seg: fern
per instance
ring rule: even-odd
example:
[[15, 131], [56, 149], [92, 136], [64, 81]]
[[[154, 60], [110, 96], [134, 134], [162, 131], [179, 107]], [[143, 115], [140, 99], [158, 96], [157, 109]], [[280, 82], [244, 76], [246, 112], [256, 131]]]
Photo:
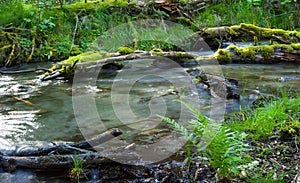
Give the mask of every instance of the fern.
[[[181, 101], [193, 114], [196, 119], [192, 119], [186, 123], [188, 128], [186, 128], [174, 120], [166, 117], [160, 117], [174, 129], [187, 138], [187, 142], [186, 147], [187, 155], [186, 162], [190, 162], [192, 159], [196, 161], [205, 161], [213, 167], [216, 171], [219, 177], [222, 178], [230, 179], [234, 176], [238, 175], [240, 166], [247, 162], [243, 160], [244, 152], [250, 150], [246, 146], [244, 141], [246, 134], [244, 133], [233, 131], [206, 117], [202, 115], [202, 113], [197, 111], [194, 107], [188, 104]], [[196, 153], [192, 156], [192, 147], [196, 148]], [[204, 142], [207, 137], [213, 139], [209, 142]]]
[[215, 170], [218, 170], [217, 174], [221, 177], [224, 177], [228, 179], [232, 177], [232, 173], [235, 177], [239, 172], [239, 166], [247, 162], [243, 158], [245, 151], [249, 150], [244, 142], [246, 135], [245, 133], [234, 132], [229, 129], [225, 127], [222, 127], [218, 134], [214, 138], [210, 145], [207, 146], [207, 150], [209, 155], [209, 162]]
[[179, 124], [179, 123], [172, 119], [166, 117], [160, 116], [165, 122], [166, 122], [174, 129], [187, 138], [188, 138], [190, 134], [189, 134], [188, 130]]

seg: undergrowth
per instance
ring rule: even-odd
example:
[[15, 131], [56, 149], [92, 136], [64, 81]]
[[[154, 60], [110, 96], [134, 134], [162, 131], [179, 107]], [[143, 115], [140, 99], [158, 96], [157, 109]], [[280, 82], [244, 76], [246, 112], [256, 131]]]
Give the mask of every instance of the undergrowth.
[[263, 103], [253, 110], [245, 109], [241, 111], [245, 117], [241, 119], [235, 119], [228, 122], [230, 129], [242, 132], [248, 132], [249, 136], [255, 140], [262, 139], [266, 139], [272, 135], [276, 135], [287, 136], [295, 134], [299, 132], [300, 106], [300, 96], [293, 98], [287, 96], [286, 92], [283, 93], [281, 98], [274, 98], [270, 101], [266, 103]]
[[[208, 118], [187, 103], [182, 103], [193, 113], [193, 119], [184, 123], [179, 123], [173, 119], [166, 117], [161, 118], [187, 139], [186, 148], [186, 161], [188, 164], [197, 162], [209, 164], [215, 171], [219, 179], [230, 181], [234, 179], [243, 180], [247, 182], [285, 182], [289, 179], [286, 177], [294, 174], [293, 169], [295, 161], [289, 158], [290, 153], [295, 153], [299, 144], [300, 124], [300, 95], [293, 97], [288, 96], [284, 90], [280, 98], [274, 97], [262, 97], [256, 105], [248, 108], [242, 109], [233, 119], [225, 120], [225, 123], [221, 123]], [[282, 172], [282, 165], [290, 161], [288, 169], [286, 166], [286, 172]], [[287, 149], [286, 142], [294, 146]], [[267, 162], [267, 164], [258, 162]], [[276, 160], [273, 159], [274, 155]]]
[[[184, 103], [185, 107], [186, 106], [193, 112], [195, 119], [192, 119], [184, 126], [180, 124], [174, 120], [166, 117], [161, 118], [173, 127], [176, 130], [186, 137], [187, 141], [186, 149], [187, 153], [186, 163], [197, 162], [201, 162], [206, 163], [212, 166], [216, 173], [219, 179], [223, 179], [230, 180], [239, 175], [242, 170], [242, 165], [246, 165], [252, 158], [244, 153], [250, 150], [245, 142], [245, 137], [247, 136], [244, 132], [233, 131], [227, 127], [217, 122], [207, 118], [194, 108], [188, 104]], [[196, 149], [194, 153], [192, 149]]]

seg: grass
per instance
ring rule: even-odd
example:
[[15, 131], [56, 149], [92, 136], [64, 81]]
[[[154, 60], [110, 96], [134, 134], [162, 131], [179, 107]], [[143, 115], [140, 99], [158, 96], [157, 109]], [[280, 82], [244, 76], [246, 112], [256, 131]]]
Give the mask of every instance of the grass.
[[69, 175], [71, 176], [69, 177], [75, 178], [77, 181], [78, 183], [79, 181], [82, 175], [83, 177], [84, 175], [85, 169], [83, 165], [83, 161], [77, 157], [75, 156], [73, 156], [73, 168], [71, 170]]
[[267, 3], [259, 3], [259, 5], [252, 5], [251, 1], [226, 1], [223, 3], [219, 3], [215, 5], [212, 5], [203, 11], [199, 13], [199, 16], [195, 17], [195, 21], [198, 26], [203, 28], [208, 27], [213, 27], [223, 25], [233, 25], [243, 23], [249, 23], [257, 25], [263, 27], [267, 27], [271, 28], [275, 27], [289, 30], [293, 30], [297, 27], [294, 26], [300, 24], [298, 17], [299, 17], [298, 11], [300, 10], [296, 7], [296, 3], [291, 2], [284, 4], [283, 2], [280, 8], [273, 7]]
[[251, 138], [256, 139], [254, 140], [261, 139], [266, 139], [273, 135], [278, 135], [279, 132], [286, 132], [295, 133], [298, 129], [299, 118], [300, 104], [300, 95], [294, 98], [290, 98], [285, 94], [283, 94], [282, 98], [277, 98], [271, 99], [270, 103], [261, 103], [261, 105], [254, 110], [245, 109], [241, 112], [246, 116], [243, 120], [239, 119], [237, 120], [233, 120], [228, 123], [229, 126], [232, 130], [248, 132]]

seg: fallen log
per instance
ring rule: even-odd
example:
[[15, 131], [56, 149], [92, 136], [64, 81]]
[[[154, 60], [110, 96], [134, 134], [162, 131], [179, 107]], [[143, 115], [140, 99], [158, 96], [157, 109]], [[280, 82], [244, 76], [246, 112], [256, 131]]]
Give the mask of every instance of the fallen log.
[[139, 59], [142, 58], [158, 56], [162, 57], [177, 58], [177, 59], [182, 58], [192, 59], [197, 57], [198, 55], [193, 53], [187, 52], [182, 52], [170, 51], [171, 52], [155, 51], [157, 52], [140, 51], [139, 50], [132, 54], [123, 55], [119, 56], [111, 57], [106, 58], [90, 62], [82, 62], [77, 64], [77, 66], [99, 66], [97, 67], [107, 64], [117, 62], [129, 60]]
[[299, 62], [300, 58], [300, 42], [295, 44], [286, 45], [284, 44], [264, 45], [244, 47], [238, 47], [234, 45], [231, 45], [224, 49], [218, 49], [215, 54], [207, 56], [200, 56], [195, 59], [199, 62], [209, 60], [217, 60], [220, 64], [237, 63], [242, 64], [246, 63], [257, 64], [266, 64], [284, 62]]
[[75, 157], [77, 161], [81, 161], [83, 166], [90, 166], [110, 163], [114, 163], [113, 158], [115, 157], [122, 158], [123, 161], [134, 162], [132, 161], [138, 162], [141, 164], [147, 164], [147, 162], [143, 162], [140, 157], [140, 156], [135, 153], [129, 151], [123, 150], [119, 150], [119, 152], [111, 151], [96, 152], [76, 155], [60, 155], [38, 156], [25, 156], [21, 157], [0, 155], [0, 168], [6, 171], [11, 171], [15, 170], [19, 168], [34, 169], [44, 170], [55, 169], [70, 169], [74, 162]]
[[122, 134], [122, 132], [118, 130], [120, 129], [114, 128], [101, 134], [89, 140], [76, 143], [70, 143], [57, 145], [35, 149], [26, 149], [18, 151], [13, 151], [2, 153], [2, 155], [7, 156], [15, 156], [13, 157], [20, 156], [45, 156], [51, 154], [61, 154], [59, 155], [66, 154], [73, 154], [76, 152], [81, 151], [87, 149], [92, 149], [92, 146], [98, 145], [106, 142]]
[[220, 40], [233, 41], [240, 41], [241, 37], [243, 37], [247, 40], [253, 40], [254, 36], [259, 40], [271, 40], [276, 41], [281, 44], [285, 44], [296, 43], [300, 42], [300, 32], [298, 31], [292, 31], [280, 29], [275, 29], [259, 27], [252, 24], [248, 24], [242, 23], [240, 25], [226, 26], [214, 27], [210, 28], [206, 28], [201, 31], [201, 37], [205, 39], [205, 40], [215, 38]]

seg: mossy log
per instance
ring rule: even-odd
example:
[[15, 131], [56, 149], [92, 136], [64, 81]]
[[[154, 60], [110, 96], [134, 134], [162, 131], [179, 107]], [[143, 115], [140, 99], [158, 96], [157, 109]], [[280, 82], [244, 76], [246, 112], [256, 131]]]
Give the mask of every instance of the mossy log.
[[[58, 65], [55, 66], [50, 69], [51, 72], [47, 72], [41, 79], [42, 81], [53, 80], [58, 78], [59, 77], [64, 77], [65, 79], [69, 79], [73, 77], [74, 71], [77, 67], [82, 68], [101, 67], [108, 64], [116, 63], [128, 60], [132, 60], [142, 58], [158, 56], [164, 57], [168, 57], [172, 59], [193, 59], [197, 57], [197, 55], [193, 53], [183, 52], [162, 52], [164, 51], [158, 49], [154, 49], [154, 50], [147, 52], [149, 51], [136, 51], [133, 53], [126, 54], [122, 52], [123, 53], [106, 53], [102, 52], [94, 53], [95, 57], [93, 58], [101, 58], [103, 59], [93, 60], [88, 60], [90, 61], [85, 60], [86, 58], [84, 53], [82, 58], [80, 55], [73, 58], [72, 57], [67, 60], [63, 61], [62, 64]], [[103, 56], [110, 56], [112, 57], [103, 58]], [[87, 58], [92, 58], [89, 56], [87, 56]], [[83, 61], [85, 62], [80, 62]]]
[[[62, 62], [63, 64], [55, 66], [50, 69], [51, 72], [47, 72], [41, 79], [43, 81], [56, 79], [59, 77], [64, 77], [65, 79], [69, 79], [73, 77], [74, 72], [76, 68], [86, 68], [101, 67], [107, 64], [117, 63], [122, 64], [123, 61], [133, 60], [136, 59], [153, 57], [157, 56], [162, 57], [167, 57], [181, 63], [192, 62], [217, 61], [221, 64], [236, 63], [251, 63], [256, 64], [263, 63], [298, 62], [300, 59], [300, 43], [293, 44], [284, 44], [264, 45], [244, 47], [240, 47], [233, 45], [233, 44], [224, 49], [218, 49], [214, 54], [206, 56], [200, 56], [194, 53], [186, 52], [174, 52], [176, 51], [165, 52], [159, 49], [154, 49], [151, 51], [134, 51], [134, 53], [130, 53], [126, 54], [122, 52], [123, 53], [103, 53], [105, 52], [93, 53], [100, 56], [95, 58], [102, 58], [88, 61], [83, 59], [85, 61], [81, 63], [81, 59], [86, 57], [75, 56], [73, 59], [72, 57], [67, 60]], [[108, 56], [107, 58], [103, 58], [103, 55]]]
[[[214, 39], [214, 38], [227, 41], [241, 41], [241, 37], [247, 40], [252, 40], [255, 42], [261, 40], [271, 40], [278, 43], [282, 44], [299, 43], [300, 41], [300, 31], [291, 31], [280, 29], [275, 29], [259, 27], [252, 24], [248, 24], [242, 23], [240, 25], [226, 26], [216, 27], [210, 28], [206, 28], [201, 31], [201, 36], [205, 39]], [[253, 38], [256, 37], [255, 39]]]
[[235, 63], [246, 63], [259, 64], [261, 63], [266, 64], [270, 63], [289, 62], [299, 62], [300, 58], [300, 43], [293, 44], [287, 45], [283, 44], [267, 45], [254, 46], [244, 47], [238, 47], [234, 45], [231, 45], [224, 49], [218, 49], [213, 56], [203, 57], [199, 57], [195, 60], [199, 61], [213, 59], [217, 59], [220, 64]]

